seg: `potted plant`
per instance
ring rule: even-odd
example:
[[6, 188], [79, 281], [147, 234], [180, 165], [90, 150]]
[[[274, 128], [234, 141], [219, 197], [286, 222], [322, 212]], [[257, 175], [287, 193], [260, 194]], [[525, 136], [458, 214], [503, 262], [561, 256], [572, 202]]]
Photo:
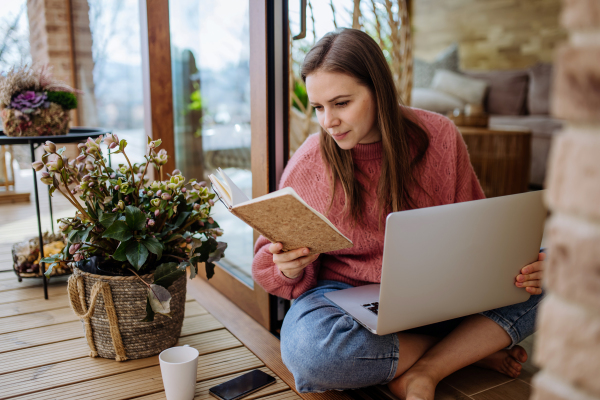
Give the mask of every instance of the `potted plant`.
[[33, 68], [26, 66], [21, 68], [12, 68], [4, 77], [0, 77], [0, 112], [4, 125], [4, 133], [9, 136], [31, 136], [64, 135], [68, 133], [69, 115], [70, 110], [77, 108], [77, 100], [74, 89], [53, 77], [49, 68], [45, 66], [38, 68]]
[[[69, 281], [69, 294], [73, 310], [86, 323], [86, 334], [92, 355], [120, 360], [147, 357], [174, 345], [179, 337], [184, 313], [186, 284], [185, 280], [186, 268], [190, 267], [190, 279], [196, 275], [198, 262], [204, 263], [208, 279], [214, 274], [214, 262], [221, 258], [227, 245], [216, 240], [223, 232], [210, 215], [214, 194], [210, 193], [204, 182], [187, 181], [177, 169], [169, 175], [163, 171], [168, 158], [165, 150], [156, 151], [162, 142], [148, 140], [148, 151], [143, 164], [132, 164], [125, 150], [127, 142], [110, 133], [103, 139], [112, 154], [123, 154], [127, 162], [114, 169], [107, 165], [100, 146], [103, 137], [78, 144], [81, 154], [71, 162], [61, 155], [65, 148], [57, 149], [54, 143], [47, 141], [44, 146], [46, 152], [41, 161], [33, 163], [33, 168], [39, 171], [45, 166], [48, 172], [42, 172], [41, 181], [50, 186], [50, 195], [59, 192], [78, 209], [73, 217], [60, 219], [59, 226], [68, 243], [61, 253], [42, 259], [50, 265], [46, 273], [50, 276], [53, 266], [60, 262], [69, 261], [75, 265], [74, 272]], [[150, 164], [154, 167], [160, 179], [150, 183], [146, 177]]]

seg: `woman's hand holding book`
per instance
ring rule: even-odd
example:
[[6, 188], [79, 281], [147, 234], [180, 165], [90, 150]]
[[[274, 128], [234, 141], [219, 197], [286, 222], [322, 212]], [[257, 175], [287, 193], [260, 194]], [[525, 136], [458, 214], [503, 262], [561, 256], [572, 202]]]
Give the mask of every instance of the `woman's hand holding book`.
[[301, 273], [304, 268], [313, 262], [318, 258], [319, 254], [308, 255], [309, 249], [305, 247], [285, 252], [282, 252], [283, 245], [280, 243], [272, 243], [268, 249], [273, 255], [273, 261], [282, 273], [285, 276], [291, 279], [297, 278]]

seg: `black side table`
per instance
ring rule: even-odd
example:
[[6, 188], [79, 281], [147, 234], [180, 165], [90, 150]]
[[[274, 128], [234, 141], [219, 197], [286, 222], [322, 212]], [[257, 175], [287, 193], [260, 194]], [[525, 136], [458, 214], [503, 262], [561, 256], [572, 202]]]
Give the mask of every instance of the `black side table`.
[[[98, 137], [112, 132], [111, 130], [103, 128], [91, 128], [83, 127], [81, 128], [70, 128], [68, 135], [44, 136], [25, 136], [15, 137], [6, 135], [0, 129], [0, 145], [19, 145], [28, 144], [30, 148], [32, 164], [35, 160], [35, 155], [34, 150], [42, 145], [47, 141], [51, 141], [56, 144], [74, 143], [85, 141], [89, 137], [94, 139]], [[44, 258], [43, 247], [43, 237], [42, 233], [36, 171], [32, 167], [33, 172], [34, 188], [38, 227], [40, 254], [41, 258]], [[43, 281], [44, 298], [48, 299], [47, 279], [44, 273], [45, 269], [44, 263], [40, 262], [39, 268]], [[54, 234], [51, 197], [49, 196], [51, 227]], [[109, 166], [110, 164], [110, 154], [109, 156]]]

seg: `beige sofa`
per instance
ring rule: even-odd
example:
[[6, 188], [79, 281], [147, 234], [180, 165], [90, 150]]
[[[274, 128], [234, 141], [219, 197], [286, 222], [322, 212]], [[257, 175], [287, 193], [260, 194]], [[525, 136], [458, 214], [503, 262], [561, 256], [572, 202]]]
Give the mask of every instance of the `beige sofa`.
[[[456, 71], [468, 77], [486, 81], [488, 85], [483, 102], [485, 110], [491, 115], [490, 126], [501, 125], [523, 126], [532, 130], [532, 153], [530, 171], [530, 186], [539, 188], [543, 186], [545, 180], [548, 155], [552, 137], [562, 128], [562, 121], [549, 116], [549, 105], [551, 89], [552, 68], [551, 64], [539, 63], [528, 69], [499, 71]], [[444, 114], [461, 103], [452, 104], [457, 101], [446, 93], [437, 93], [433, 88], [414, 88], [412, 105], [419, 108], [430, 109]]]

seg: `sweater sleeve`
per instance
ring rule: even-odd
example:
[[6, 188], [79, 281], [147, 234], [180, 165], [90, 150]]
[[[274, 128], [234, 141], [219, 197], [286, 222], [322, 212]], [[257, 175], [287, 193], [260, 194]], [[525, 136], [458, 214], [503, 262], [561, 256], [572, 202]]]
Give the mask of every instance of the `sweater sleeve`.
[[[320, 257], [306, 267], [298, 277], [291, 279], [285, 276], [279, 269], [273, 261], [273, 255], [268, 249], [271, 242], [261, 235], [256, 242], [254, 250], [255, 255], [252, 264], [252, 275], [254, 280], [269, 293], [288, 299], [296, 298], [306, 291], [316, 286], [320, 263]], [[306, 162], [306, 156], [310, 153], [315, 151], [315, 146], [318, 146], [318, 136], [314, 137], [311, 136], [296, 152], [287, 164], [281, 179], [280, 188], [292, 187], [301, 195], [308, 186], [316, 184], [308, 177], [308, 170], [315, 167], [310, 162]]]
[[455, 203], [483, 199], [485, 196], [471, 163], [467, 148], [461, 134], [454, 124], [453, 125], [456, 136], [456, 164], [457, 162], [456, 169], [457, 177]]
[[273, 255], [269, 252], [268, 247], [272, 243], [261, 235], [255, 245], [255, 255], [252, 265], [252, 273], [254, 281], [262, 287], [269, 293], [288, 299], [293, 299], [298, 297], [303, 293], [316, 285], [318, 272], [320, 264], [320, 257], [305, 268], [298, 277], [291, 279], [285, 276], [273, 262]]

